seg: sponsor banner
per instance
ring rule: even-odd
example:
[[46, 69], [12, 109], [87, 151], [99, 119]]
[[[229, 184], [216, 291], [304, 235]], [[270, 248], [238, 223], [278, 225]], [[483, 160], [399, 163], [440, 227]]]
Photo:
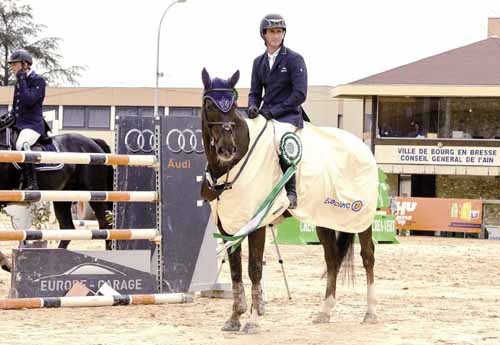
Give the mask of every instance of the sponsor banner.
[[396, 210], [394, 214], [396, 217], [396, 228], [403, 230], [421, 230], [440, 231], [463, 232], [480, 232], [482, 220], [482, 201], [469, 199], [450, 199], [428, 198], [415, 198], [395, 197]]
[[443, 147], [433, 146], [392, 145], [377, 145], [375, 148], [375, 157], [378, 164], [406, 164], [429, 165], [443, 165], [466, 166], [500, 167], [500, 148], [496, 147], [476, 147], [454, 146]]
[[[150, 155], [155, 154], [156, 145], [155, 140], [155, 120], [151, 117], [127, 116], [117, 118], [116, 147], [116, 153], [119, 154], [131, 155], [135, 154], [142, 155]], [[131, 202], [129, 203], [114, 203], [114, 228], [119, 229], [135, 229], [156, 228], [156, 204], [152, 203]], [[144, 167], [118, 166], [115, 169], [115, 190], [120, 191], [154, 191], [156, 188], [155, 169]], [[157, 274], [157, 269], [155, 263], [157, 260], [152, 256], [156, 248], [155, 243], [148, 240], [133, 240], [131, 241], [115, 241], [115, 245], [117, 250], [142, 249], [146, 249], [150, 250], [153, 270], [152, 274]]]
[[167, 116], [161, 118], [162, 137], [161, 146], [161, 164], [162, 184], [161, 188], [162, 208], [162, 248], [164, 264], [163, 279], [163, 292], [183, 292], [207, 289], [216, 281], [217, 275], [216, 240], [211, 236], [215, 229], [212, 219], [209, 205], [201, 200], [200, 194], [202, 177], [206, 166], [206, 161], [202, 139], [200, 118], [192, 116]]
[[13, 271], [11, 277], [11, 285], [17, 298], [46, 297], [63, 297], [76, 282], [80, 282], [93, 292], [97, 292], [101, 286], [105, 283], [121, 294], [145, 294], [156, 293], [156, 283], [150, 272], [150, 255], [148, 250], [120, 251], [72, 251], [61, 249], [20, 249], [13, 251]]

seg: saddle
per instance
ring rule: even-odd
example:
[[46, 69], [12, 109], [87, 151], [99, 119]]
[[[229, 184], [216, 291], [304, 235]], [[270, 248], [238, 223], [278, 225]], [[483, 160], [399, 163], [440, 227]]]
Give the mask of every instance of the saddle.
[[[16, 142], [19, 135], [19, 131], [15, 126], [15, 118], [11, 113], [0, 115], [0, 150], [16, 150]], [[40, 136], [36, 143], [30, 147], [31, 151], [46, 152], [59, 152], [56, 142], [52, 138], [52, 137], [45, 134]], [[37, 164], [35, 170], [40, 171], [50, 171], [59, 170], [63, 168], [65, 164], [59, 163], [52, 164], [40, 163], [42, 164]], [[12, 164], [19, 170], [22, 168], [16, 163]], [[46, 130], [50, 131], [51, 129], [45, 121]]]

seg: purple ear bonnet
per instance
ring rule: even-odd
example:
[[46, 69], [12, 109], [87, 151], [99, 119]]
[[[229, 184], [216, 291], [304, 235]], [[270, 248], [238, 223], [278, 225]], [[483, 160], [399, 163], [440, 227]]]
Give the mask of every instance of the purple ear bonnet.
[[213, 78], [211, 82], [210, 88], [205, 90], [203, 99], [207, 98], [211, 100], [217, 107], [221, 112], [226, 113], [232, 108], [234, 103], [236, 100], [236, 91], [232, 85], [230, 81], [217, 78]]

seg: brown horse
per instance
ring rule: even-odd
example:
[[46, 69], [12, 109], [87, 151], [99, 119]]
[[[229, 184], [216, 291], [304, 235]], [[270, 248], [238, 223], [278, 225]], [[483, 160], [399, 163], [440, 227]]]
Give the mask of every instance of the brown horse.
[[[247, 121], [238, 110], [236, 102], [237, 95], [234, 88], [239, 78], [239, 71], [226, 81], [218, 78], [211, 79], [205, 68], [201, 74], [205, 89], [201, 114], [203, 139], [208, 163], [207, 168], [207, 177], [202, 185], [201, 197], [210, 202], [221, 196], [224, 191], [230, 189], [235, 181], [228, 181], [228, 173], [239, 161], [247, 160], [240, 169], [246, 169], [252, 164], [251, 153], [253, 146], [250, 142], [250, 133]], [[323, 248], [327, 271], [327, 283], [325, 295], [320, 311], [313, 319], [314, 323], [329, 323], [331, 311], [335, 304], [337, 276], [344, 260], [352, 268], [352, 254], [354, 233], [336, 232], [329, 228], [317, 227], [317, 233]], [[261, 284], [266, 233], [263, 226], [248, 236], [249, 258], [248, 270], [252, 285], [251, 319], [242, 330], [248, 333], [258, 332], [259, 326], [259, 317], [263, 315], [265, 306]], [[222, 331], [240, 331], [240, 316], [247, 311], [247, 307], [242, 279], [241, 246], [232, 253], [228, 248], [233, 294], [233, 303], [231, 316], [224, 324]], [[374, 248], [371, 227], [359, 234], [362, 258], [367, 277], [367, 292], [368, 308], [363, 322], [376, 322], [374, 283]], [[227, 234], [219, 218], [218, 223], [219, 232]], [[242, 195], [241, 205], [234, 205], [235, 210], [246, 206]], [[222, 177], [224, 183], [220, 184], [213, 182]]]

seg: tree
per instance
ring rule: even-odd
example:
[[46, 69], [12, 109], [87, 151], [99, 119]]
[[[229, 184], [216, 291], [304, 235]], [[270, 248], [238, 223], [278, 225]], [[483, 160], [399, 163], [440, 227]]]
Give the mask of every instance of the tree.
[[11, 85], [15, 83], [15, 78], [10, 71], [8, 64], [8, 58], [12, 52], [18, 49], [24, 49], [31, 53], [35, 61], [34, 62], [37, 68], [37, 72], [45, 78], [49, 84], [56, 85], [66, 81], [72, 84], [78, 84], [77, 79], [86, 68], [82, 66], [71, 66], [65, 68], [61, 66], [60, 61], [62, 57], [58, 51], [61, 38], [55, 37], [40, 37], [41, 33], [47, 26], [35, 23], [31, 6], [20, 4], [18, 0], [0, 0], [0, 81], [2, 85]]

